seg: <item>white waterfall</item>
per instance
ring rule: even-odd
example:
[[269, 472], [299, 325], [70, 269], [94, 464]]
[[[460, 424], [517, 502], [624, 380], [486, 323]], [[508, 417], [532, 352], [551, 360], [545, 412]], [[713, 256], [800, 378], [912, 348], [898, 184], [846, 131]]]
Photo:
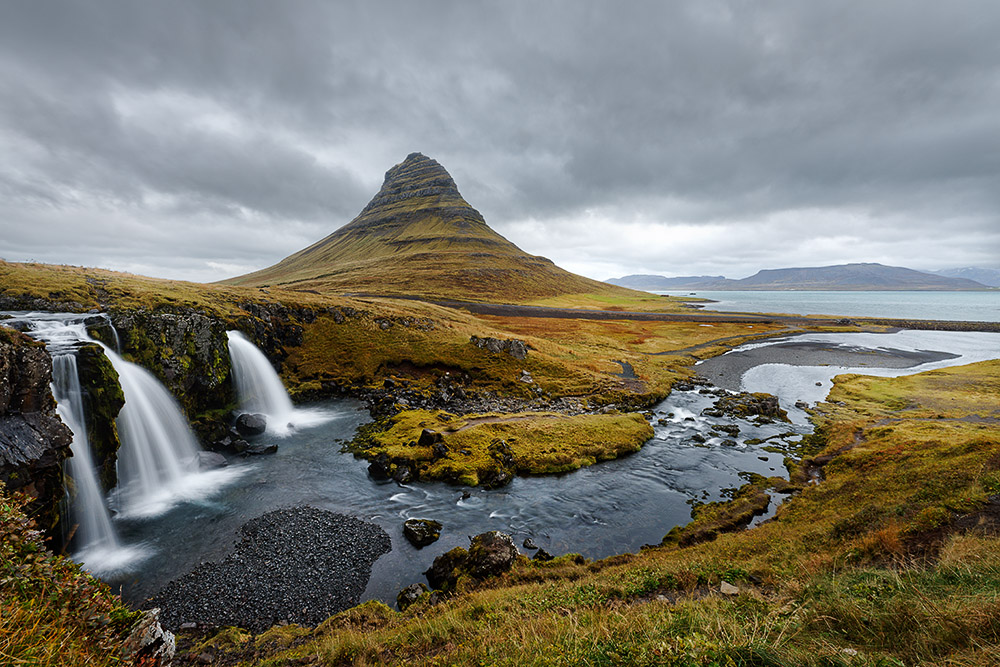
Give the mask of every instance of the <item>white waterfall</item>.
[[122, 446], [119, 451], [118, 464], [119, 484], [114, 495], [115, 505], [123, 516], [154, 514], [163, 511], [171, 501], [182, 498], [188, 490], [189, 478], [198, 472], [198, 453], [200, 449], [176, 401], [153, 375], [141, 367], [125, 360], [105, 345], [105, 353], [119, 375], [119, 381], [126, 401], [116, 421]]
[[219, 487], [241, 475], [246, 469], [234, 467], [200, 472], [198, 459], [199, 447], [176, 401], [151, 373], [125, 359], [105, 345], [90, 338], [84, 325], [88, 315], [53, 313], [17, 313], [11, 323], [27, 324], [32, 336], [44, 342], [53, 360], [53, 390], [59, 414], [74, 434], [68, 466], [76, 490], [69, 510], [77, 526], [77, 543], [83, 545], [73, 557], [92, 571], [108, 572], [122, 569], [130, 562], [147, 554], [142, 547], [123, 547], [120, 543], [104, 497], [98, 484], [86, 431], [81, 389], [76, 367], [75, 348], [79, 342], [98, 342], [118, 374], [125, 402], [116, 422], [121, 443], [118, 453], [118, 486], [112, 492], [112, 504], [119, 518], [143, 517], [163, 513], [181, 501], [198, 501], [214, 493]]
[[80, 388], [76, 359], [71, 353], [53, 357], [53, 394], [57, 402], [57, 412], [72, 432], [73, 440], [71, 447], [72, 455], [68, 460], [71, 476], [76, 486], [76, 498], [72, 508], [73, 521], [79, 526], [76, 533], [77, 543], [82, 545], [84, 549], [99, 548], [115, 549], [121, 546], [112, 527], [109, 513], [97, 479], [85, 426], [82, 394]]
[[147, 552], [141, 547], [123, 547], [114, 528], [104, 496], [98, 482], [85, 424], [83, 397], [78, 375], [75, 347], [78, 342], [89, 340], [80, 316], [54, 316], [50, 314], [32, 314], [24, 320], [30, 322], [32, 335], [45, 343], [53, 362], [52, 387], [53, 395], [57, 403], [57, 413], [72, 432], [71, 455], [66, 461], [75, 492], [70, 499], [70, 518], [76, 529], [72, 537], [75, 547], [74, 558], [94, 574], [124, 570], [132, 563], [145, 557]]
[[264, 414], [267, 420], [267, 433], [276, 436], [287, 436], [294, 427], [307, 427], [326, 421], [333, 416], [318, 409], [299, 409], [295, 408], [279, 377], [263, 352], [241, 333], [237, 331], [228, 331], [229, 347], [236, 390], [241, 412]]

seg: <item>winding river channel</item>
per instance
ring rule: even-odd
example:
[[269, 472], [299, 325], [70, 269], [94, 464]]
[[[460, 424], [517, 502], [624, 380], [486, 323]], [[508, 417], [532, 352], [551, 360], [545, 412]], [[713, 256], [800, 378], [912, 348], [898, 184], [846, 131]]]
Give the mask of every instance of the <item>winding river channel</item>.
[[[673, 526], [688, 522], [692, 502], [719, 499], [723, 490], [741, 485], [740, 472], [785, 475], [779, 445], [795, 441], [811, 429], [804, 411], [794, 408], [794, 401], [814, 402], [826, 396], [832, 376], [846, 371], [898, 375], [1000, 357], [1000, 334], [904, 331], [896, 334], [810, 334], [748, 345], [700, 365], [698, 371], [724, 388], [776, 392], [795, 423], [755, 426], [747, 421], [702, 416], [717, 397], [701, 390], [676, 391], [653, 411], [654, 437], [636, 454], [559, 476], [519, 478], [500, 490], [473, 489], [463, 499], [463, 489], [439, 483], [398, 484], [392, 481], [375, 482], [367, 475], [367, 463], [341, 451], [341, 446], [369, 416], [359, 403], [347, 399], [310, 405], [329, 414], [329, 420], [279, 436], [260, 436], [279, 445], [277, 454], [235, 461], [228, 466], [236, 479], [209, 497], [180, 504], [160, 516], [115, 520], [124, 544], [141, 544], [150, 555], [129, 572], [106, 577], [130, 600], [140, 601], [201, 562], [220, 559], [232, 549], [240, 526], [250, 519], [277, 508], [309, 504], [376, 522], [392, 537], [392, 551], [376, 561], [364, 598], [394, 603], [396, 593], [407, 584], [424, 581], [422, 573], [436, 556], [455, 546], [468, 546], [469, 536], [491, 529], [512, 533], [518, 545], [526, 536], [551, 553], [578, 552], [591, 559], [637, 550], [644, 544], [657, 543]], [[403, 520], [414, 517], [433, 518], [445, 524], [439, 541], [421, 550], [414, 549], [402, 535]], [[781, 499], [775, 496], [770, 512]]]

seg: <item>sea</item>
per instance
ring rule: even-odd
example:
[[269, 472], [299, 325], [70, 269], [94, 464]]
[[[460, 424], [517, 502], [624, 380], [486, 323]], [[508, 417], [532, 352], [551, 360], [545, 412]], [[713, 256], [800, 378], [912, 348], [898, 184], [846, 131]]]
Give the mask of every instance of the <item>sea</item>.
[[763, 291], [699, 291], [681, 290], [659, 291], [655, 293], [684, 297], [691, 296], [715, 301], [704, 305], [704, 309], [729, 312], [745, 312], [806, 315], [820, 315], [985, 322], [1000, 322], [1000, 289], [977, 291], [807, 291], [803, 290]]

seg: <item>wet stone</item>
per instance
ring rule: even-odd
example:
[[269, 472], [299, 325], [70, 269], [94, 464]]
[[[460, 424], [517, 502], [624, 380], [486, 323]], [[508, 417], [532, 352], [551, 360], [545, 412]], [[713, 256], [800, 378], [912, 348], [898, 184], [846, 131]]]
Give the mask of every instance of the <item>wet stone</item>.
[[260, 633], [281, 621], [313, 626], [333, 614], [358, 604], [367, 584], [374, 560], [391, 549], [391, 539], [380, 527], [356, 518], [310, 507], [297, 507], [270, 512], [248, 522], [241, 529], [239, 542], [232, 553], [219, 561], [200, 564], [190, 573], [172, 581], [146, 602], [162, 608], [161, 621], [165, 627], [173, 629], [184, 623], [196, 623], [214, 626], [236, 626]]
[[266, 417], [261, 414], [255, 414], [245, 413], [236, 418], [235, 427], [241, 436], [250, 436], [263, 434], [266, 429]]
[[432, 543], [439, 539], [442, 526], [440, 522], [429, 519], [416, 518], [405, 520], [403, 528], [403, 533], [409, 542], [419, 549]]

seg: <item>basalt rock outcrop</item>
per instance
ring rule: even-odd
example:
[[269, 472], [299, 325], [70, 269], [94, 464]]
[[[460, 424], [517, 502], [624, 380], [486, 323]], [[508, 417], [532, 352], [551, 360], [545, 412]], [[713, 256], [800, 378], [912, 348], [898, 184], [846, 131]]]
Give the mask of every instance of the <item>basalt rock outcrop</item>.
[[497, 531], [490, 531], [473, 537], [468, 550], [457, 547], [435, 558], [430, 568], [424, 572], [432, 588], [447, 591], [454, 588], [459, 578], [466, 575], [481, 580], [505, 573], [512, 568], [518, 556], [518, 551], [512, 537], [508, 534]]
[[56, 414], [55, 402], [50, 389], [52, 374], [51, 359], [43, 346], [18, 332], [0, 327], [0, 479], [10, 491], [23, 491], [32, 498], [25, 510], [50, 537], [58, 537], [59, 505], [64, 495], [62, 463], [69, 455], [72, 433]]
[[122, 354], [155, 374], [179, 402], [189, 417], [208, 411], [226, 408], [233, 400], [230, 358], [226, 333], [227, 327], [223, 321], [195, 312], [181, 314], [158, 312], [139, 309], [111, 312], [112, 320], [118, 332]]
[[724, 394], [714, 403], [713, 407], [702, 411], [704, 415], [717, 417], [726, 416], [744, 419], [749, 419], [757, 423], [771, 423], [775, 421], [789, 422], [786, 411], [781, 408], [777, 397], [770, 394], [760, 392], [756, 393], [741, 392], [734, 394]]
[[523, 360], [527, 358], [528, 353], [528, 349], [524, 341], [517, 339], [500, 339], [489, 337], [480, 337], [472, 334], [470, 341], [472, 344], [481, 349], [487, 350], [496, 354], [506, 354], [517, 360]]

